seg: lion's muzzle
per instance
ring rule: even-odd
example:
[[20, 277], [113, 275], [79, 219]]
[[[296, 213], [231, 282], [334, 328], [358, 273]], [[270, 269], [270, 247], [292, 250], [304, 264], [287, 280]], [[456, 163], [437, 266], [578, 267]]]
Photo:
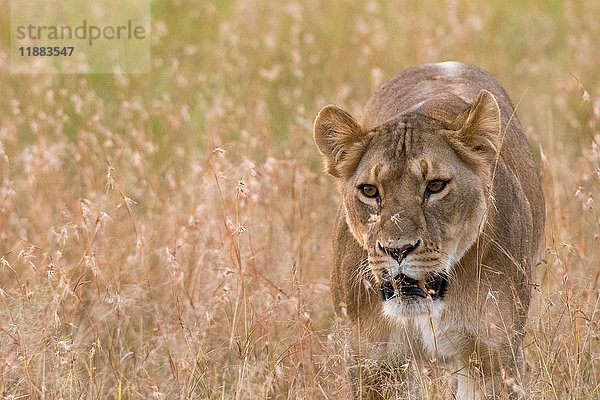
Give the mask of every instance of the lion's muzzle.
[[447, 288], [448, 280], [446, 274], [440, 274], [432, 276], [426, 280], [415, 280], [401, 273], [390, 280], [382, 283], [381, 288], [382, 299], [386, 301], [394, 298], [400, 296], [408, 298], [428, 298], [434, 300], [442, 300]]

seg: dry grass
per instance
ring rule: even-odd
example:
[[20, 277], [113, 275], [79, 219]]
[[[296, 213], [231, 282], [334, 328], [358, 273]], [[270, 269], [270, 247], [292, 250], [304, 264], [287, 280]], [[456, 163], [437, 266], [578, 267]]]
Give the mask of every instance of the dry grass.
[[[153, 3], [153, 66], [151, 75], [9, 75], [6, 40], [0, 44], [0, 394], [5, 398], [158, 398], [258, 399], [263, 398], [341, 398], [344, 394], [344, 334], [338, 330], [329, 297], [330, 228], [337, 201], [333, 182], [320, 174], [320, 161], [311, 138], [312, 119], [321, 106], [334, 102], [357, 114], [376, 86], [410, 64], [453, 59], [477, 64], [495, 73], [516, 102], [524, 94], [518, 113], [541, 167], [547, 202], [547, 255], [536, 271], [537, 293], [531, 310], [526, 336], [527, 397], [539, 399], [598, 399], [600, 392], [600, 213], [595, 201], [600, 198], [600, 3], [595, 1], [471, 2], [346, 1], [342, 3], [286, 0], [277, 3], [253, 0], [188, 2], [171, 0]], [[0, 33], [8, 38], [8, 15], [0, 15]]]

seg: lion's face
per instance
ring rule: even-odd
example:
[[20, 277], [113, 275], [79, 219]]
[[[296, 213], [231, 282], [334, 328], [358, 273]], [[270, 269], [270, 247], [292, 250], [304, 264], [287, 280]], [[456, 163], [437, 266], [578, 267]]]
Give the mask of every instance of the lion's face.
[[442, 304], [453, 267], [476, 239], [483, 220], [486, 207], [486, 181], [460, 159], [441, 134], [423, 129], [417, 121], [395, 121], [379, 126], [374, 132], [354, 174], [342, 183], [342, 196], [348, 226], [356, 239], [368, 253], [368, 265], [386, 301], [384, 311], [411, 315], [425, 313], [432, 301]]
[[[315, 125], [315, 137], [320, 149], [326, 156], [328, 171], [337, 178], [349, 230], [368, 255], [368, 268], [381, 292], [384, 313], [393, 316], [417, 315], [441, 310], [448, 287], [454, 284], [453, 272], [461, 258], [477, 239], [485, 221], [490, 173], [497, 146], [490, 138], [499, 119], [498, 109], [493, 97], [484, 95], [474, 105], [459, 129], [453, 132], [435, 120], [417, 113], [402, 115], [368, 132], [362, 132], [359, 125], [339, 108], [319, 124], [320, 114]], [[332, 141], [332, 126], [337, 126], [337, 142]], [[319, 136], [317, 127], [321, 127], [323, 135]]]

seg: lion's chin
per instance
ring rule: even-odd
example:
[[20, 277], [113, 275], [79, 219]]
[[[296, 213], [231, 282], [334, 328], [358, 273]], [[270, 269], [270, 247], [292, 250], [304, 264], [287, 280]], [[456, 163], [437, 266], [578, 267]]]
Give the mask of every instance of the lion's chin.
[[443, 301], [433, 301], [429, 299], [420, 298], [408, 299], [409, 300], [398, 297], [394, 298], [383, 302], [383, 307], [382, 309], [383, 315], [393, 320], [399, 320], [401, 321], [411, 317], [428, 316], [438, 317], [444, 308], [444, 304]]
[[419, 280], [413, 279], [403, 274], [399, 274], [392, 280], [383, 282], [380, 288], [383, 302], [383, 313], [391, 317], [404, 317], [435, 313], [443, 308], [443, 299], [447, 289], [448, 283], [448, 279], [446, 274], [440, 274], [434, 275], [424, 280]]

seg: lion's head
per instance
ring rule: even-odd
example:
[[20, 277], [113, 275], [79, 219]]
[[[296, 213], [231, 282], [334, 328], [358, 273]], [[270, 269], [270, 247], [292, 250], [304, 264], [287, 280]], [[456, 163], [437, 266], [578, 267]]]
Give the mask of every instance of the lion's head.
[[[337, 178], [349, 230], [368, 255], [368, 266], [381, 291], [384, 302], [384, 312], [391, 315], [417, 315], [441, 308], [446, 290], [452, 283], [453, 271], [466, 251], [474, 244], [484, 225], [489, 199], [489, 189], [498, 149], [500, 133], [500, 113], [498, 105], [491, 93], [483, 90], [471, 105], [452, 95], [418, 105], [371, 129], [364, 129], [352, 116], [336, 106], [326, 106], [317, 116], [314, 127], [315, 141], [325, 160], [327, 172]], [[438, 102], [445, 105], [442, 111]]]

